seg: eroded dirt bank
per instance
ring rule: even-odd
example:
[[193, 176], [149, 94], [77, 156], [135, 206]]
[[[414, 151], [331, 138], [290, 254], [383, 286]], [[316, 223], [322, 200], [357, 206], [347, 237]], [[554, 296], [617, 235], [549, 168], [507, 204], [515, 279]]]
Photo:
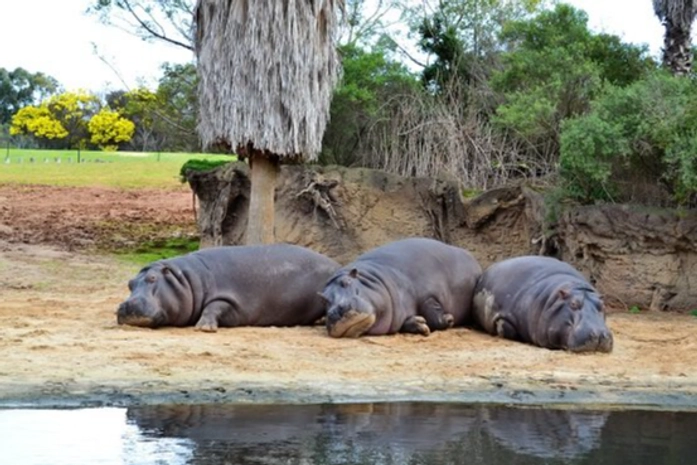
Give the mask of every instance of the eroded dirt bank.
[[[648, 407], [697, 409], [697, 317], [657, 312], [633, 314], [618, 310], [607, 319], [616, 337], [613, 354], [577, 355], [543, 349], [498, 339], [465, 328], [436, 333], [427, 338], [410, 335], [342, 340], [327, 337], [323, 328], [248, 328], [224, 329], [215, 334], [197, 333], [192, 328], [150, 330], [117, 326], [113, 311], [127, 293], [126, 283], [139, 267], [75, 247], [70, 251], [46, 240], [31, 240], [27, 237], [55, 237], [47, 231], [28, 231], [23, 228], [50, 228], [52, 223], [39, 218], [66, 218], [50, 201], [26, 209], [9, 208], [22, 200], [14, 189], [0, 187], [3, 235], [0, 246], [0, 405], [125, 405], [166, 402], [331, 402], [395, 400], [430, 400], [591, 405], [633, 404]], [[119, 191], [102, 190], [97, 198], [79, 190], [54, 190], [50, 195], [69, 195], [70, 201], [55, 201], [73, 215], [65, 220], [82, 226], [86, 238], [97, 236], [85, 219], [99, 210], [90, 200], [94, 198], [106, 206], [112, 221], [149, 217], [148, 208], [163, 201], [173, 213], [158, 217], [163, 227], [186, 228], [191, 208], [190, 192], [133, 194], [127, 209], [120, 209]]]

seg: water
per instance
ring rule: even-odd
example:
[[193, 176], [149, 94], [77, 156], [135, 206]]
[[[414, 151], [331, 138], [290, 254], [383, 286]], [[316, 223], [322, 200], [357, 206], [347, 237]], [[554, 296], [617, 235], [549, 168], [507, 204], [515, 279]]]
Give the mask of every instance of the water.
[[0, 410], [0, 463], [9, 465], [150, 464], [185, 465], [263, 464], [310, 465], [359, 464], [430, 465], [453, 464], [482, 465], [593, 464], [692, 465], [697, 463], [697, 412], [617, 411], [582, 411], [474, 406], [459, 404], [392, 403], [384, 404], [290, 406], [232, 406], [208, 405], [58, 410], [16, 409]]

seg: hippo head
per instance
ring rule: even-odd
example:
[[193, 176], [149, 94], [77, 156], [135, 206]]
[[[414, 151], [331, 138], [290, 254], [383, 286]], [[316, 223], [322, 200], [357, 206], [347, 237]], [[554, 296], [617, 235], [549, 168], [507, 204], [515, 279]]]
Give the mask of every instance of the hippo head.
[[168, 325], [180, 325], [180, 320], [185, 317], [182, 310], [191, 308], [191, 293], [186, 279], [181, 271], [167, 264], [163, 260], [152, 264], [142, 269], [137, 276], [129, 281], [128, 286], [131, 293], [127, 299], [119, 305], [117, 312], [117, 320], [118, 324], [155, 328]]
[[590, 288], [581, 287], [569, 289], [565, 288], [560, 289], [556, 300], [548, 310], [548, 319], [545, 325], [549, 342], [553, 345], [574, 352], [611, 352], [613, 348], [613, 336], [606, 324], [606, 320], [603, 302], [597, 292]]
[[321, 295], [326, 304], [326, 324], [330, 337], [358, 337], [365, 333], [375, 324], [377, 316], [375, 308], [368, 296], [371, 287], [366, 287], [365, 279], [360, 279], [358, 269], [354, 268], [349, 271], [339, 273], [328, 282]]

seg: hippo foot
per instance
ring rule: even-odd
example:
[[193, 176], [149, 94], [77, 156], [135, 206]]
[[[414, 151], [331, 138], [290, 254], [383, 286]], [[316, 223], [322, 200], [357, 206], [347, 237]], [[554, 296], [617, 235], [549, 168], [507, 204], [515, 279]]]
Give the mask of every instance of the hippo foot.
[[217, 322], [215, 322], [207, 321], [202, 318], [196, 325], [195, 328], [196, 331], [209, 332], [209, 333], [213, 332], [217, 332], [218, 327]]
[[453, 315], [448, 313], [447, 313], [443, 315], [442, 319], [447, 329], [448, 328], [452, 328], [454, 325], [455, 319]]
[[417, 334], [420, 334], [424, 336], [429, 336], [431, 332], [429, 327], [426, 322], [426, 318], [416, 315], [418, 316], [412, 316], [406, 319], [401, 329], [401, 332]]

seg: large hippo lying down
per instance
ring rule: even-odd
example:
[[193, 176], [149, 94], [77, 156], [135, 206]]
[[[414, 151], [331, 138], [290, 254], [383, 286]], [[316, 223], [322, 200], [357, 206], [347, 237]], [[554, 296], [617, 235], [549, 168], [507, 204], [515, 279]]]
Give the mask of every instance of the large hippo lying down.
[[155, 328], [162, 326], [195, 326], [202, 331], [214, 331], [219, 327], [250, 326], [286, 326], [311, 324], [324, 315], [324, 304], [318, 293], [326, 281], [339, 267], [338, 263], [320, 254], [299, 246], [283, 244], [252, 246], [230, 246], [204, 249], [181, 257], [157, 261], [145, 267], [128, 284], [131, 294], [117, 309], [117, 323]]
[[481, 273], [481, 267], [468, 251], [431, 239], [414, 238], [397, 241], [374, 249], [360, 256], [352, 263], [342, 268], [329, 280], [322, 293], [327, 303], [326, 323], [329, 334], [335, 337], [358, 337], [364, 334], [373, 335], [393, 334], [399, 331], [427, 335], [434, 330], [442, 330], [464, 322], [470, 315], [474, 286]]
[[489, 333], [510, 339], [518, 340], [551, 349], [564, 349], [574, 352], [611, 352], [613, 347], [613, 337], [606, 324], [603, 304], [600, 295], [581, 273], [568, 264], [553, 258], [537, 256], [522, 256], [501, 261], [486, 269], [476, 286], [474, 301], [474, 321]]

